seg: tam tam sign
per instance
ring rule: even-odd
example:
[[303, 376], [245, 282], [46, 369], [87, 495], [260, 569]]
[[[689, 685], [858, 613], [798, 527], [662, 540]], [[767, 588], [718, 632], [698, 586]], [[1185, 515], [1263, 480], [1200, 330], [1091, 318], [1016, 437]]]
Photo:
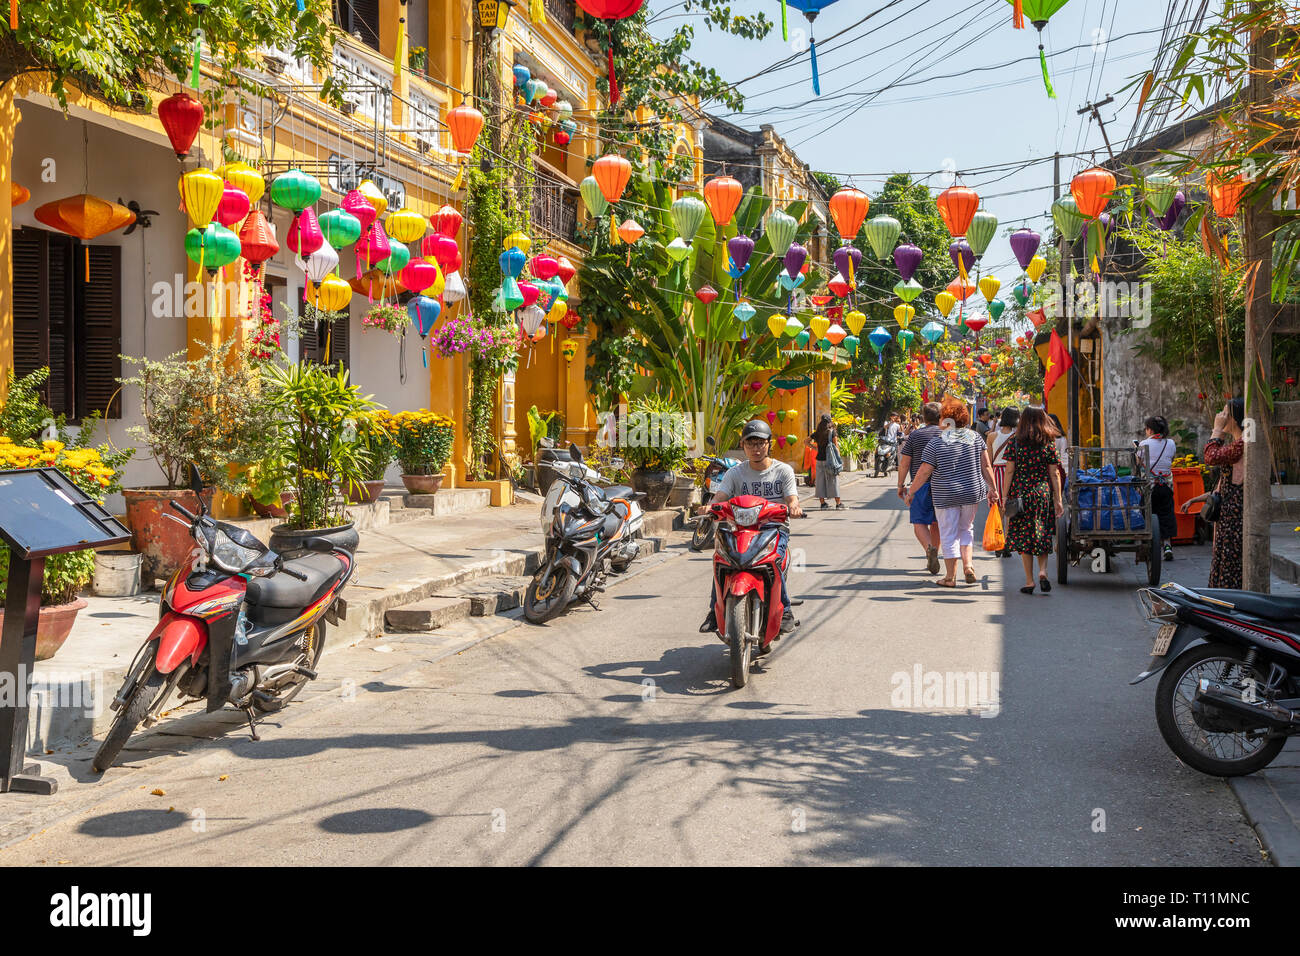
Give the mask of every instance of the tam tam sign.
[[342, 196], [359, 186], [363, 180], [370, 180], [382, 191], [388, 201], [388, 209], [399, 209], [405, 207], [406, 191], [403, 183], [376, 171], [362, 163], [345, 159], [336, 155], [331, 155], [329, 161], [329, 188]]

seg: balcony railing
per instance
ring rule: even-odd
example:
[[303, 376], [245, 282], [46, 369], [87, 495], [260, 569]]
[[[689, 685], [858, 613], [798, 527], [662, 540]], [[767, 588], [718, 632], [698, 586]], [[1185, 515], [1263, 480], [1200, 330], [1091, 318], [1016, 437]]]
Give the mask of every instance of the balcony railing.
[[570, 241], [574, 240], [577, 218], [576, 203], [568, 188], [559, 181], [538, 174], [536, 181], [532, 207], [532, 227], [535, 234], [548, 238]]
[[574, 31], [575, 13], [573, 0], [544, 0], [544, 10], [548, 19], [553, 21], [559, 26], [570, 33]]

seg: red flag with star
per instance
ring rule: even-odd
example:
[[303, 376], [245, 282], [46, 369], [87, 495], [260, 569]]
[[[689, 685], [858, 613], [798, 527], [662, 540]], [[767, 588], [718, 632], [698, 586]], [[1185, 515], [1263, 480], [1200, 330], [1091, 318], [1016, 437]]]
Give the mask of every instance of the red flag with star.
[[1049, 350], [1045, 373], [1043, 394], [1045, 403], [1054, 385], [1060, 376], [1072, 366], [1072, 361], [1067, 351], [1065, 344], [1054, 329], [1050, 336]]

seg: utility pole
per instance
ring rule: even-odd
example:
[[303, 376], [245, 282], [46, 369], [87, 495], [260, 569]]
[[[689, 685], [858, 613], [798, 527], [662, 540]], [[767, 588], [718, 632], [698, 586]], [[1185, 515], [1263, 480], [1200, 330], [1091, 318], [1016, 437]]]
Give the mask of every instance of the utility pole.
[[1099, 126], [1109, 155], [1112, 161], [1115, 159], [1114, 153], [1105, 128], [1105, 122], [1100, 115], [1100, 109], [1114, 102], [1114, 96], [1108, 95], [1106, 99], [1096, 103], [1089, 103], [1077, 111], [1077, 115], [1091, 114]]
[[[1271, 195], [1266, 193], [1255, 198], [1245, 210], [1245, 246], [1247, 270], [1256, 270], [1249, 283], [1245, 315], [1244, 392], [1248, 399], [1245, 409], [1245, 470], [1243, 514], [1243, 589], [1269, 593], [1271, 576], [1271, 416], [1267, 404], [1272, 376], [1272, 331], [1275, 309], [1271, 300], [1273, 237], [1276, 224]], [[1246, 107], [1252, 120], [1261, 117], [1273, 97], [1268, 78], [1275, 66], [1277, 35], [1274, 30], [1262, 31], [1252, 40]]]

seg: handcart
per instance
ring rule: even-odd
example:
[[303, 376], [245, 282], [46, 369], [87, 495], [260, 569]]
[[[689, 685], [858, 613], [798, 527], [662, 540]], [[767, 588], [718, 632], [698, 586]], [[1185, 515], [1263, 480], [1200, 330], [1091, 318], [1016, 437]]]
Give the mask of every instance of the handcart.
[[1093, 570], [1110, 570], [1115, 554], [1134, 553], [1136, 563], [1146, 563], [1148, 584], [1153, 587], [1159, 584], [1161, 569], [1161, 542], [1159, 526], [1152, 512], [1152, 478], [1138, 462], [1135, 448], [1098, 448], [1069, 447], [1064, 516], [1057, 520], [1057, 577], [1060, 584], [1067, 584], [1069, 566], [1091, 558]]

